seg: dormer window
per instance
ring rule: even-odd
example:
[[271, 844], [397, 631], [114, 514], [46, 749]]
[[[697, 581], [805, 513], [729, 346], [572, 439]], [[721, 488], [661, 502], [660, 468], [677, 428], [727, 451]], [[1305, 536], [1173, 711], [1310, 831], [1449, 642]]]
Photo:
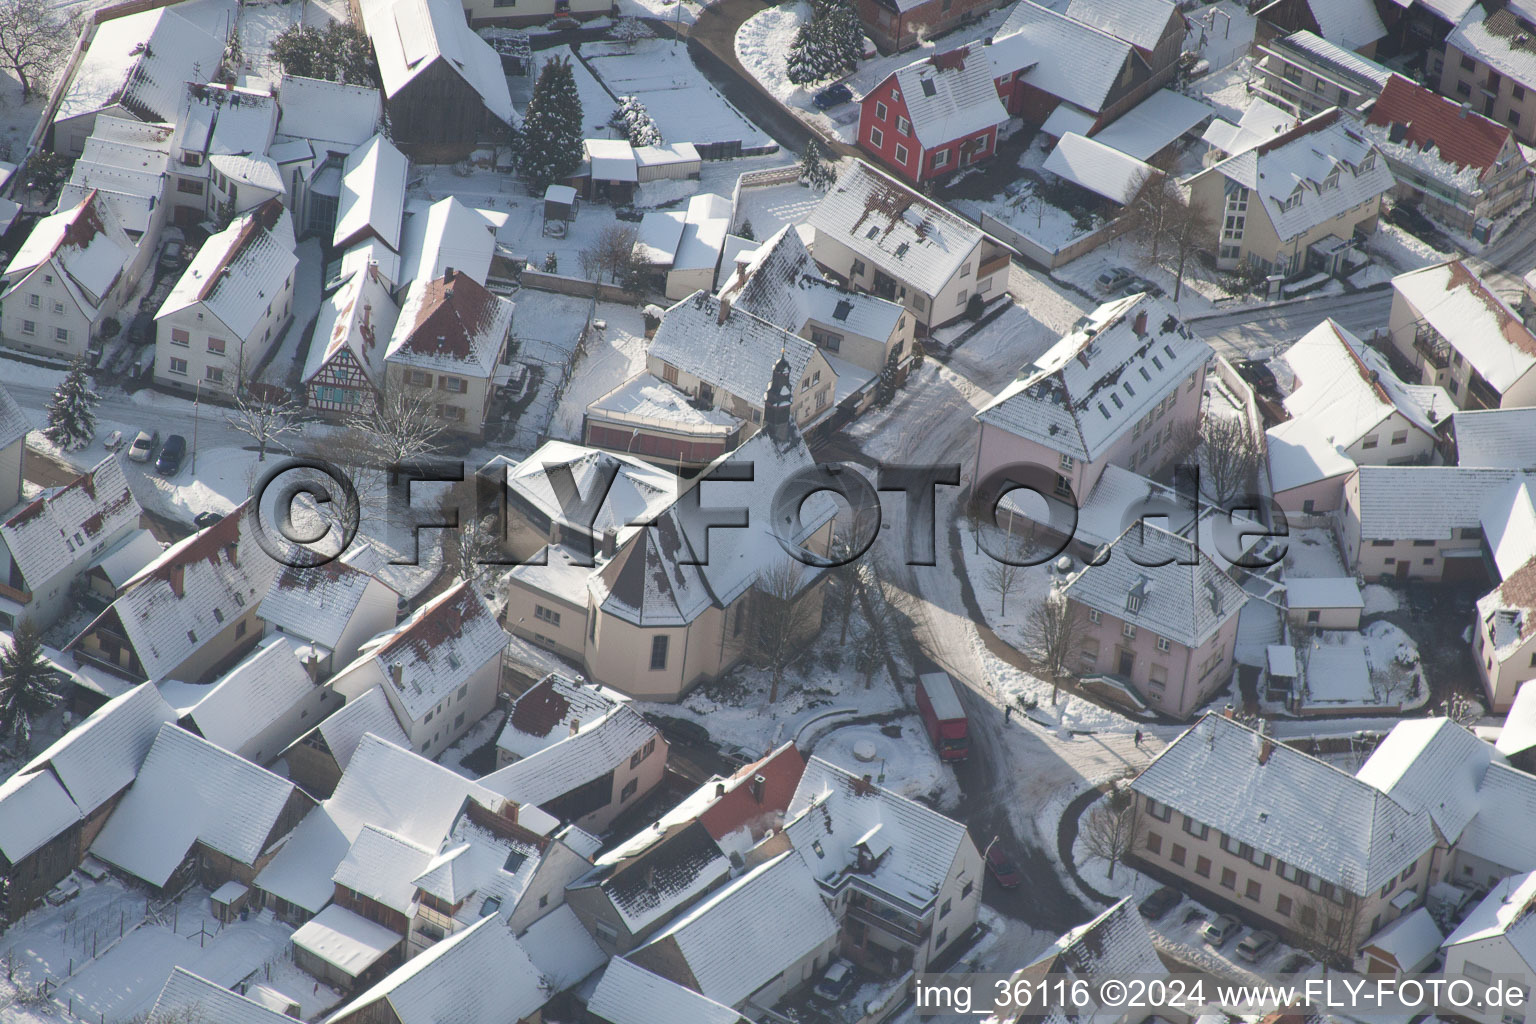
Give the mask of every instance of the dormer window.
[[1147, 577], [1143, 575], [1137, 581], [1127, 594], [1126, 603], [1126, 609], [1129, 614], [1139, 614], [1150, 587], [1150, 582]]
[[1323, 189], [1332, 189], [1338, 187], [1340, 175], [1338, 166], [1335, 166], [1326, 177], [1323, 184]]

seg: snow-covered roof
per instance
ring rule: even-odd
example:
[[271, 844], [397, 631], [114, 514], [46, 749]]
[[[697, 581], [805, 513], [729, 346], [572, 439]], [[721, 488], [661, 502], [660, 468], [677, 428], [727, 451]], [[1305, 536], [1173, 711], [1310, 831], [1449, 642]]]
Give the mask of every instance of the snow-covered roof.
[[221, 1024], [291, 1024], [292, 1018], [178, 966], [172, 971], [149, 1014], [149, 1023], [160, 1024], [181, 1020], [196, 1020], [202, 1015]]
[[1407, 719], [1397, 723], [1358, 771], [1356, 777], [1379, 789], [1408, 810], [1427, 812], [1448, 844], [1454, 845], [1477, 809], [1479, 788], [1490, 763], [1499, 757], [1494, 748], [1476, 737], [1471, 731], [1445, 718]]
[[17, 864], [84, 817], [64, 788], [52, 774], [45, 772], [28, 774], [18, 773], [0, 785], [0, 852], [11, 866]]
[[314, 329], [302, 376], [302, 381], [310, 382], [337, 359], [350, 359], [376, 387], [382, 385], [385, 349], [397, 323], [399, 310], [390, 294], [389, 287], [376, 264], [353, 273], [322, 305]]
[[995, 35], [990, 53], [995, 71], [999, 76], [1027, 67], [1021, 78], [1031, 86], [1091, 112], [1101, 111], [1115, 88], [1128, 61], [1141, 61], [1132, 44], [1092, 25], [1029, 0], [1018, 0]]
[[637, 258], [651, 265], [670, 266], [674, 260], [686, 221], [686, 211], [665, 211], [653, 210], [645, 213], [640, 224], [634, 250]]
[[426, 949], [403, 964], [357, 998], [338, 1009], [328, 1020], [346, 1019], [374, 1003], [387, 1003], [397, 1024], [440, 1024], [445, 1021], [523, 1020], [534, 1015], [554, 993], [544, 987], [542, 975], [523, 946], [499, 918], [489, 916]]
[[188, 80], [207, 81], [216, 72], [224, 52], [224, 42], [204, 30], [172, 7], [168, 6], [110, 19], [100, 24], [59, 103], [53, 122], [57, 123], [118, 104], [142, 121], [174, 121]]
[[275, 161], [264, 155], [224, 154], [213, 154], [208, 159], [209, 166], [236, 183], [249, 185], [279, 194], [286, 192], [286, 186], [279, 168]]
[[284, 75], [280, 82], [278, 96], [281, 115], [277, 130], [281, 135], [330, 145], [347, 152], [362, 144], [375, 134], [382, 112], [382, 103], [378, 89], [371, 86], [338, 83], [319, 79]]
[[[528, 458], [514, 464], [500, 457], [492, 462], [498, 471], [505, 466], [505, 483], [511, 493], [565, 530], [589, 532], [598, 539], [611, 527], [622, 542], [672, 504], [681, 489], [681, 480], [673, 473], [629, 455], [552, 440], [539, 447]], [[602, 504], [594, 511], [589, 504], [598, 499]]]
[[1530, 912], [1536, 904], [1536, 872], [1511, 876], [1500, 880], [1446, 939], [1443, 945], [1447, 949], [1456, 945], [1501, 937], [1505, 939], [1516, 954], [1530, 966], [1536, 966], [1536, 915]]
[[385, 679], [413, 720], [418, 720], [493, 659], [498, 659], [510, 640], [476, 589], [462, 580], [393, 629], [365, 643], [358, 660], [375, 660]]
[[834, 330], [884, 342], [894, 334], [906, 311], [902, 305], [873, 295], [841, 288], [823, 276], [794, 226], [786, 225], [740, 262], [720, 290], [719, 298], [731, 301], [732, 305], [792, 333], [801, 333], [811, 320]]
[[440, 62], [463, 79], [479, 95], [488, 112], [508, 125], [514, 123], [514, 107], [498, 53], [469, 27], [462, 9], [455, 0], [364, 0], [359, 5], [363, 27], [372, 43], [386, 97], [394, 97], [427, 69]]
[[[267, 162], [263, 186], [275, 191], [284, 191], [281, 179], [276, 177], [276, 166], [264, 156], [272, 140], [278, 118], [276, 99], [266, 90], [216, 83], [188, 82], [177, 117], [177, 130], [171, 147], [178, 153], [195, 153], [211, 159], [215, 156], [254, 158]], [[243, 165], [236, 163], [222, 166], [238, 169]]]
[[[1121, 619], [1190, 648], [1198, 648], [1240, 612], [1247, 595], [1194, 541], [1147, 522], [1144, 529], [1133, 524], [1111, 545], [1112, 556], [1103, 564], [1085, 566], [1062, 591], [1070, 600]], [[1136, 596], [1141, 598], [1133, 611], [1131, 606]]]
[[1218, 714], [1208, 714], [1163, 750], [1131, 784], [1136, 791], [1190, 816], [1194, 820], [1359, 896], [1371, 893], [1434, 847], [1436, 840], [1431, 819], [1424, 811], [1410, 811], [1371, 785], [1327, 763], [1276, 742], [1264, 758], [1265, 740], [1256, 730]]
[[94, 855], [155, 886], [164, 886], [197, 842], [242, 864], [253, 865], [274, 839], [295, 788], [287, 781], [169, 722], [162, 726], [132, 786], [111, 814], [90, 848]]
[[1536, 46], [1532, 45], [1529, 27], [1536, 19], [1536, 6], [1528, 0], [1511, 0], [1507, 3], [1471, 3], [1448, 36], [1447, 44], [1489, 66], [1492, 70], [1508, 77], [1527, 88], [1536, 87]]
[[[786, 814], [784, 830], [802, 860], [823, 887], [836, 891], [848, 884], [870, 888], [920, 913], [935, 900], [969, 836], [963, 824], [818, 757], [809, 758]], [[858, 871], [861, 850], [876, 860], [873, 870]]]
[[135, 247], [124, 232], [110, 206], [99, 192], [91, 192], [76, 204], [39, 219], [6, 268], [2, 277], [12, 285], [4, 297], [8, 298], [27, 273], [51, 260], [62, 276], [62, 282], [83, 312], [92, 317], [134, 255]]
[[23, 439], [33, 428], [28, 415], [15, 400], [8, 390], [0, 385], [0, 449], [7, 448]]
[[1202, 135], [1202, 139], [1223, 155], [1228, 156], [1250, 149], [1283, 133], [1298, 123], [1295, 115], [1272, 104], [1260, 97], [1253, 97], [1236, 124], [1217, 117], [1209, 124]]
[[148, 530], [134, 530], [119, 542], [100, 554], [90, 565], [90, 570], [99, 571], [114, 591], [140, 571], [162, 553], [163, 547]]
[[587, 406], [587, 413], [612, 422], [630, 423], [639, 426], [660, 426], [700, 435], [710, 434], [727, 437], [739, 430], [742, 424], [741, 420], [722, 409], [698, 409], [689, 396], [672, 385], [648, 373], [633, 376]]
[[1514, 470], [1405, 465], [1401, 466], [1362, 466], [1357, 470], [1359, 533], [1363, 540], [1451, 539], [1457, 529], [1481, 529], [1485, 505], [1500, 494], [1509, 482], [1521, 476]]
[[1394, 74], [1369, 112], [1366, 125], [1374, 141], [1388, 158], [1408, 165], [1458, 191], [1479, 192], [1479, 182], [1501, 168], [1500, 156], [1507, 151], [1513, 158], [1520, 158], [1519, 147], [1510, 144], [1512, 134], [1509, 128], [1400, 75]]
[[1306, 120], [1285, 133], [1215, 164], [1207, 173], [1216, 173], [1249, 189], [1257, 197], [1281, 241], [1295, 238], [1391, 190], [1395, 182], [1391, 171], [1368, 137], [1335, 107]]
[[1099, 29], [1142, 50], [1151, 51], [1156, 49], [1171, 21], [1178, 17], [1178, 9], [1170, 0], [1069, 0], [1063, 12], [1069, 17]]
[[402, 944], [404, 937], [381, 924], [376, 923], [337, 904], [331, 904], [297, 929], [291, 938], [293, 945], [352, 978], [359, 976]]
[[657, 1021], [666, 1021], [670, 1024], [737, 1024], [742, 1018], [740, 1013], [687, 987], [644, 969], [619, 956], [609, 962], [588, 1003], [588, 1012], [609, 1024], [653, 1024]]
[[1285, 580], [1287, 603], [1290, 609], [1363, 608], [1364, 602], [1358, 585], [1353, 577], [1301, 577], [1291, 576]]
[[1268, 42], [1256, 48], [1260, 53], [1273, 52], [1287, 61], [1299, 63], [1323, 71], [1322, 77], [1338, 85], [1342, 83], [1356, 92], [1372, 98], [1382, 90], [1393, 72], [1385, 67], [1308, 30], [1301, 30]]
[[634, 147], [626, 140], [602, 139], [585, 139], [582, 144], [593, 180], [604, 181], [635, 182], [637, 178], [637, 166]]
[[754, 315], [732, 307], [701, 289], [668, 309], [651, 342], [648, 356], [692, 374], [717, 389], [753, 406], [762, 406], [772, 382], [774, 368], [782, 356], [789, 364], [791, 382], [798, 382], [805, 376], [819, 352], [813, 343]]
[[1459, 410], [1452, 414], [1453, 430], [1456, 446], [1457, 464], [1464, 467], [1499, 467], [1517, 469], [1536, 469], [1536, 408]]
[[1509, 757], [1536, 746], [1536, 686], [1527, 681], [1519, 686], [1495, 746], [1500, 754]]
[[1067, 102], [1062, 102], [1057, 104], [1041, 125], [1039, 132], [1058, 139], [1069, 132], [1085, 136], [1089, 135], [1097, 121], [1096, 115]]
[[1421, 321], [1433, 327], [1494, 389], [1503, 392], [1536, 367], [1536, 338], [1513, 309], [1462, 261], [1458, 259], [1402, 274], [1391, 280], [1396, 294], [1409, 303]]
[[685, 971], [700, 994], [725, 1005], [738, 1005], [799, 960], [836, 938], [839, 927], [824, 902], [812, 873], [796, 851], [786, 851], [735, 880], [628, 955], [633, 962], [656, 972]]
[[467, 206], [455, 197], [449, 196], [427, 206], [421, 201], [407, 202], [407, 216], [400, 246], [401, 264], [397, 285], [403, 288], [419, 280], [427, 281], [439, 279], [451, 268], [483, 284], [489, 272], [496, 244], [495, 227], [480, 211]]
[[236, 750], [284, 717], [313, 694], [316, 686], [287, 637], [274, 637], [206, 690], [206, 695], [191, 708], [183, 709], [200, 735], [225, 749]]
[[[1321, 36], [1348, 50], [1359, 50], [1374, 43], [1386, 35], [1386, 29], [1371, 0], [1303, 0], [1319, 30]], [[1270, 16], [1268, 8], [1261, 8], [1255, 13], [1258, 18], [1267, 20]], [[1276, 0], [1270, 7], [1278, 7], [1288, 0]]]
[[[113, 621], [131, 643], [147, 680], [163, 680], [194, 653], [223, 634], [227, 621], [241, 615], [243, 608], [258, 601], [275, 574], [278, 564], [263, 552], [252, 535], [246, 513], [249, 504], [242, 504], [217, 523], [176, 543], [127, 582], [115, 602], [81, 633], [82, 637], [98, 627], [110, 628]], [[77, 636], [66, 649], [72, 649], [81, 639]]]
[[1285, 644], [1272, 644], [1265, 647], [1265, 661], [1268, 672], [1272, 675], [1295, 679], [1298, 674], [1298, 662], [1296, 648]]
[[718, 885], [731, 874], [731, 864], [703, 824], [690, 820], [664, 826], [656, 840], [632, 852], [626, 846], [598, 859], [595, 868], [571, 887], [575, 888], [599, 887], [632, 934], [637, 934]]
[[682, 230], [672, 263], [674, 270], [713, 270], [717, 267], [732, 218], [732, 204], [730, 199], [711, 193], [700, 193], [689, 199]]
[[1356, 468], [1354, 462], [1340, 450], [1337, 445], [1322, 433], [1321, 424], [1309, 417], [1287, 420], [1266, 431], [1268, 464], [1272, 490], [1277, 493], [1348, 474]]
[[372, 734], [396, 746], [409, 746], [409, 740], [390, 707], [388, 699], [381, 686], [374, 686], [327, 717], [313, 729], [322, 739], [341, 770], [345, 771], [353, 754], [365, 735]]
[[293, 275], [298, 263], [292, 217], [279, 200], [272, 199], [234, 220], [226, 229], [208, 238], [155, 315], [159, 319], [199, 303], [241, 339], [248, 337]]
[[837, 181], [806, 219], [818, 236], [827, 235], [872, 265], [935, 296], [973, 255], [985, 234], [952, 212], [860, 159], [848, 160]]
[[569, 904], [563, 904], [529, 926], [520, 938], [535, 966], [544, 977], [552, 991], [563, 991], [579, 984], [603, 966], [607, 958]]
[[0, 523], [0, 536], [27, 585], [35, 590], [79, 561], [119, 531], [136, 526], [142, 511], [127, 484], [120, 461], [110, 454], [94, 467], [63, 486], [45, 492]]
[[1146, 161], [1212, 116], [1216, 112], [1208, 104], [1165, 87], [1156, 92], [1093, 136], [1094, 141], [1141, 161]]
[[942, 146], [1005, 122], [1009, 115], [999, 99], [990, 62], [979, 47], [964, 46], [957, 49], [920, 58], [893, 72], [910, 116], [913, 133], [924, 149]]
[[650, 742], [658, 739], [658, 731], [641, 714], [624, 702], [615, 705], [575, 732], [480, 779], [481, 785], [524, 804], [543, 806], [594, 780], [607, 776]]
[[417, 890], [416, 880], [436, 856], [432, 849], [395, 834], [382, 827], [370, 824], [363, 827], [332, 875], [334, 882], [410, 917]]
[[557, 744], [573, 734], [571, 727], [576, 723], [578, 730], [590, 728], [607, 717], [614, 709], [630, 702], [627, 696], [596, 683], [588, 684], [557, 673], [550, 673], [519, 696], [512, 704], [504, 727], [497, 740], [497, 748], [519, 758], [524, 758]]
[[1159, 958], [1146, 922], [1138, 911], [1137, 901], [1130, 897], [1125, 897], [1092, 919], [1058, 937], [1047, 950], [1027, 967], [1095, 982], [1116, 978], [1143, 977], [1152, 978], [1166, 976], [1167, 968]]
[[1501, 577], [1510, 576], [1536, 557], [1536, 497], [1536, 479], [1527, 477], [1511, 481], [1485, 500], [1480, 518], [1487, 548]]
[[466, 272], [454, 268], [449, 275], [432, 280], [418, 278], [411, 286], [386, 350], [386, 360], [407, 366], [489, 378], [494, 373], [512, 327], [515, 303], [493, 294]]
[[1394, 411], [1401, 413], [1412, 425], [1433, 437], [1437, 421], [1455, 407], [1442, 388], [1408, 385], [1394, 374], [1387, 360], [1330, 317], [1308, 332], [1281, 356], [1296, 378], [1297, 386], [1284, 400], [1285, 409], [1296, 419], [1306, 421], [1329, 442], [1346, 449], [1372, 433], [1380, 430]]
[[976, 419], [1080, 460], [1094, 461], [1211, 357], [1210, 346], [1179, 319], [1163, 301], [1142, 293], [1101, 305], [1090, 316], [1090, 322], [1062, 338], [976, 414]]
[[1045, 170], [1120, 205], [1128, 204], [1137, 190], [1154, 170], [1149, 165], [1096, 139], [1069, 132], [1062, 136], [1042, 166]]
[[174, 124], [141, 122], [130, 117], [103, 112], [96, 119], [91, 136], [86, 139], [81, 156], [72, 167], [69, 182], [61, 194], [58, 207], [65, 208], [76, 204], [93, 190], [98, 190], [126, 232], [141, 233], [147, 230], [151, 212], [159, 204], [164, 188], [163, 176], [169, 164]]
[[82, 812], [88, 816], [133, 782], [163, 723], [175, 721], [176, 714], [151, 683], [144, 683], [109, 701], [24, 765], [19, 774], [49, 770], [58, 778]]
[[1427, 908], [1421, 906], [1411, 912], [1396, 919], [1367, 940], [1364, 944], [1389, 954], [1404, 971], [1411, 971], [1425, 963], [1441, 946], [1444, 936]]
[[635, 147], [634, 152], [637, 165], [642, 167], [701, 162], [701, 158], [695, 145], [687, 142], [674, 142]]
[[1459, 851], [1513, 871], [1528, 871], [1536, 867], [1536, 777], [1509, 766], [1496, 758], [1488, 767], [1480, 789], [1476, 813], [1463, 832], [1458, 847]]
[[385, 557], [366, 541], [353, 547], [340, 558], [316, 567], [285, 567], [272, 582], [262, 599], [258, 614], [269, 625], [289, 634], [334, 650], [368, 588], [381, 581], [374, 573]]
[[332, 242], [334, 247], [345, 248], [368, 234], [375, 235], [392, 249], [399, 250], [408, 170], [408, 159], [381, 133], [374, 136], [349, 154], [343, 165], [341, 191]]

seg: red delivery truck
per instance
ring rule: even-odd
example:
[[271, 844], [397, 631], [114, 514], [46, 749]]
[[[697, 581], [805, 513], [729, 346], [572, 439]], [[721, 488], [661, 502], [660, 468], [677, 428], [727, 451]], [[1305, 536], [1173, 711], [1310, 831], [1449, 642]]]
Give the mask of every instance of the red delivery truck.
[[943, 761], [959, 761], [967, 758], [969, 750], [967, 717], [954, 683], [948, 675], [942, 672], [920, 674], [917, 690], [917, 704], [929, 736]]

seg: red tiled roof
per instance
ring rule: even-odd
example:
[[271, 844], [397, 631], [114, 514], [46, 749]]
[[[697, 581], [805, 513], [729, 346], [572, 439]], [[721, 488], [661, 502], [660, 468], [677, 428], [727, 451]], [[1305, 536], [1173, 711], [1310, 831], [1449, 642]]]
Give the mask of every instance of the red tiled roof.
[[425, 355], [444, 354], [459, 359], [468, 359], [474, 356], [477, 340], [495, 320], [497, 298], [466, 273], [450, 271], [445, 277], [433, 281], [426, 286], [426, 292], [405, 345], [409, 350]]
[[[749, 827], [755, 839], [760, 837], [764, 830], [777, 824], [787, 810], [805, 769], [805, 762], [793, 743], [786, 743], [780, 749], [761, 760], [743, 767], [732, 778], [747, 778], [748, 782], [731, 788], [700, 815], [699, 821], [715, 839], [719, 840], [743, 827]], [[760, 774], [764, 779], [760, 800], [754, 790], [751, 779]]]
[[1400, 125], [1405, 128], [1404, 141], [1421, 148], [1432, 141], [1442, 159], [1459, 166], [1479, 168], [1485, 172], [1492, 166], [1511, 135], [1507, 127], [1472, 111], [1464, 111], [1459, 103], [1394, 73], [1370, 112], [1368, 123], [1379, 126]]

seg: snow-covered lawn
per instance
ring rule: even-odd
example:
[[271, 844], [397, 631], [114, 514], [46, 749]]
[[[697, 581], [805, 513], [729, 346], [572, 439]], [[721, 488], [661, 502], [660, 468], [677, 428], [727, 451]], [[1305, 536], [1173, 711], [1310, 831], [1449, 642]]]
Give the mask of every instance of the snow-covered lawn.
[[1375, 265], [1360, 272], [1351, 281], [1358, 286], [1389, 280], [1391, 276], [1445, 261], [1455, 254], [1441, 252], [1398, 226], [1379, 220], [1376, 232], [1366, 242], [1367, 251], [1374, 257]]
[[1319, 528], [1300, 528], [1290, 530], [1285, 565], [1286, 575], [1309, 578], [1343, 577], [1347, 575], [1335, 541], [1330, 531]]
[[[560, 401], [550, 431], [552, 437], [580, 442], [585, 410], [589, 404], [645, 368], [647, 343], [644, 334], [644, 318], [639, 308], [599, 302], [594, 319], [607, 324], [600, 332], [594, 325], [583, 354], [573, 367], [570, 379]], [[526, 298], [540, 293], [526, 290], [520, 294]]]
[[744, 188], [740, 191], [735, 216], [735, 227], [750, 220], [755, 238], [765, 240], [787, 224], [798, 224], [804, 221], [823, 198], [824, 193], [797, 183], [788, 183], [778, 185]]
[[1208, 61], [1213, 71], [1227, 67], [1239, 59], [1247, 56], [1255, 34], [1256, 18], [1247, 12], [1243, 5], [1232, 0], [1223, 0], [1218, 4], [1198, 9], [1190, 14], [1191, 34], [1186, 40], [1186, 48], [1198, 48], [1201, 57]]
[[1368, 615], [1383, 614], [1396, 611], [1400, 606], [1400, 600], [1395, 591], [1388, 587], [1378, 584], [1368, 584], [1361, 590], [1364, 601], [1363, 614]]
[[738, 141], [747, 148], [769, 145], [770, 138], [719, 94], [690, 60], [685, 43], [679, 40], [646, 39], [637, 41], [632, 49], [620, 42], [593, 43], [583, 47], [582, 56], [592, 71], [615, 96], [636, 95], [645, 105], [667, 142], [690, 142], [698, 144]]
[[[824, 737], [813, 750], [814, 754], [857, 774], [870, 774], [888, 788], [904, 796], [924, 799], [941, 808], [950, 808], [959, 802], [960, 792], [952, 768], [939, 760], [918, 715], [909, 715], [886, 726], [862, 725], [839, 729]], [[866, 742], [874, 754], [871, 760], [861, 760], [855, 749]], [[895, 737], [888, 735], [886, 729], [899, 730], [900, 735]]]

